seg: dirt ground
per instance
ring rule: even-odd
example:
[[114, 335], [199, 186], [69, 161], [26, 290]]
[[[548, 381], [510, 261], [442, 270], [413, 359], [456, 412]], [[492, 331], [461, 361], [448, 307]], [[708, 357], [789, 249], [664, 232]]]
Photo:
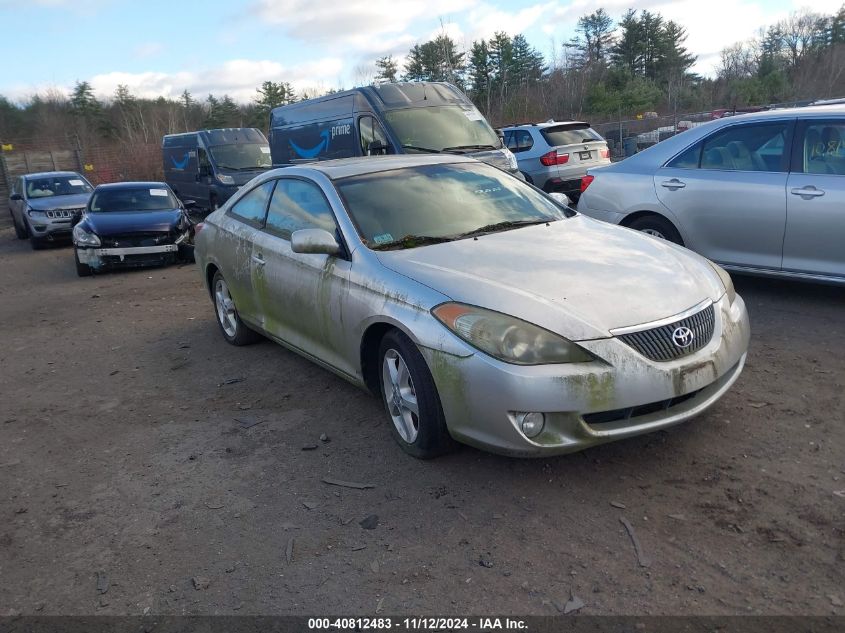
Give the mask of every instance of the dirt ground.
[[[557, 614], [573, 593], [585, 603], [582, 614], [845, 614], [845, 289], [741, 278], [736, 282], [753, 318], [749, 365], [732, 391], [707, 415], [674, 429], [550, 460], [500, 458], [468, 448], [428, 463], [408, 457], [393, 443], [379, 401], [269, 341], [238, 349], [223, 342], [196, 269], [186, 266], [77, 278], [69, 247], [34, 252], [5, 225], [0, 236], [0, 614], [317, 614]], [[651, 566], [640, 566], [623, 518], [631, 525]], [[327, 485], [323, 477], [375, 484], [364, 491]], [[358, 524], [369, 515], [378, 515], [374, 530]]]

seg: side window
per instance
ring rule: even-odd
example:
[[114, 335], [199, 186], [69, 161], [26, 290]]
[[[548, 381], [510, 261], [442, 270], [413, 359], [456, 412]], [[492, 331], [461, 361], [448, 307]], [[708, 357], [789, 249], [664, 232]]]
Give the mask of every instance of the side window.
[[203, 174], [209, 175], [211, 171], [210, 161], [206, 150], [202, 148], [197, 149], [198, 164], [200, 173]]
[[504, 137], [505, 143], [508, 149], [512, 152], [518, 152], [517, 146], [516, 131], [504, 131]]
[[295, 179], [279, 179], [273, 193], [268, 212], [265, 230], [272, 234], [285, 239], [290, 239], [290, 235], [296, 230], [314, 228], [319, 228], [334, 233], [336, 229], [335, 220], [330, 206], [319, 186], [311, 182]]
[[372, 116], [364, 116], [359, 119], [359, 126], [361, 150], [363, 156], [368, 155], [368, 147], [371, 142], [378, 141], [387, 146], [388, 144], [387, 138], [380, 125]]
[[808, 121], [806, 124], [801, 145], [803, 162], [802, 169], [804, 173], [816, 174], [845, 175], [845, 146], [842, 141], [845, 137], [845, 121]]
[[695, 169], [699, 167], [700, 163], [702, 143], [699, 142], [686, 150], [669, 162], [666, 166], [674, 168]]
[[520, 130], [516, 132], [517, 146], [517, 152], [521, 152], [526, 151], [532, 148], [534, 143], [533, 138], [529, 132], [525, 130]]
[[268, 181], [250, 191], [234, 204], [228, 212], [228, 214], [256, 228], [260, 228], [264, 222], [268, 201], [272, 192], [275, 181]]
[[700, 168], [707, 169], [738, 171], [777, 172], [785, 171], [784, 158], [784, 151], [788, 127], [786, 122], [771, 123], [733, 126], [714, 134], [705, 140], [703, 144]]

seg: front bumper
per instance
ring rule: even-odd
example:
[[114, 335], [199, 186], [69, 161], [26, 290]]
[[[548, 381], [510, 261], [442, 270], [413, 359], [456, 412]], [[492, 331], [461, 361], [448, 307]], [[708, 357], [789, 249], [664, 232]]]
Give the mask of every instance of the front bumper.
[[180, 251], [180, 246], [176, 244], [167, 244], [165, 245], [118, 248], [82, 248], [77, 245], [77, 255], [81, 264], [85, 264], [97, 270], [108, 268], [149, 266], [166, 264], [175, 262]]
[[[672, 361], [660, 362], [649, 360], [615, 337], [579, 342], [581, 346], [608, 362], [554, 365], [520, 366], [504, 363], [475, 351], [464, 358], [427, 348], [422, 350], [434, 378], [450, 433], [456, 440], [497, 453], [528, 457], [569, 453], [603, 443], [669, 427], [699, 415], [716, 402], [738, 378], [744, 366], [750, 333], [748, 317], [743, 300], [738, 295], [732, 306], [724, 295], [714, 306], [717, 315], [713, 335], [708, 344], [693, 354]], [[517, 418], [518, 412], [543, 412], [546, 419], [545, 429], [537, 438], [529, 439], [520, 431]]]
[[29, 225], [30, 233], [34, 238], [50, 241], [68, 240], [71, 239], [72, 228], [71, 219], [59, 219], [61, 220], [34, 218], [28, 215], [26, 220]]

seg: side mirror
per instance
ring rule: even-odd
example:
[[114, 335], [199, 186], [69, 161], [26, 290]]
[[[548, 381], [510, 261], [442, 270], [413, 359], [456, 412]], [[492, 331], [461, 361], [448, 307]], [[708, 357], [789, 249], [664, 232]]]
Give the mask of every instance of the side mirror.
[[192, 208], [196, 206], [196, 204], [197, 204], [195, 200], [183, 200], [182, 202], [182, 206], [186, 209]]
[[291, 248], [293, 252], [298, 253], [317, 254], [336, 255], [341, 251], [340, 246], [334, 235], [323, 229], [302, 229], [293, 232], [291, 236]]
[[10, 195], [10, 200], [15, 201], [19, 201], [23, 200], [22, 194], [18, 193], [14, 193]]
[[74, 226], [80, 222], [82, 218], [82, 211], [78, 210], [72, 214], [71, 219], [71, 225]]
[[557, 192], [554, 192], [549, 194], [551, 198], [560, 204], [568, 207], [572, 207], [572, 202], [569, 197], [565, 194]]
[[210, 166], [206, 165], [200, 165], [199, 168], [199, 176], [204, 177], [209, 176], [211, 172]]
[[367, 147], [367, 155], [371, 156], [376, 155], [383, 155], [387, 154], [388, 146], [383, 142], [379, 140], [376, 140], [369, 143]]

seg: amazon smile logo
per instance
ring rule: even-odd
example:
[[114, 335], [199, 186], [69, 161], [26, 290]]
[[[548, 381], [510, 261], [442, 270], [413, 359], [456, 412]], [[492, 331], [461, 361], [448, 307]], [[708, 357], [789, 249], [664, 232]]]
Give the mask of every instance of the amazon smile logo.
[[179, 170], [183, 170], [186, 168], [189, 161], [190, 153], [186, 151], [183, 156], [182, 160], [178, 161], [171, 154], [170, 159], [175, 169]]
[[328, 151], [331, 140], [339, 136], [344, 136], [352, 134], [352, 128], [351, 124], [340, 124], [324, 130], [320, 133], [321, 140], [316, 146], [309, 148], [305, 148], [301, 147], [291, 139], [288, 143], [300, 159], [313, 159]]

